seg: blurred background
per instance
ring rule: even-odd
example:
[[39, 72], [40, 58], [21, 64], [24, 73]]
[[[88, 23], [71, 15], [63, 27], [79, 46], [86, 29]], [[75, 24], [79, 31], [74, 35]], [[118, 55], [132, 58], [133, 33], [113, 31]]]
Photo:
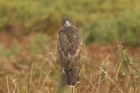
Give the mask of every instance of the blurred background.
[[[50, 93], [54, 93], [57, 91], [58, 69], [60, 68], [59, 64], [56, 59], [57, 59], [56, 40], [57, 42], [58, 32], [61, 27], [61, 22], [63, 18], [68, 17], [72, 18], [75, 24], [82, 36], [84, 45], [83, 50], [83, 56], [81, 62], [82, 66], [84, 65], [83, 73], [89, 77], [91, 81], [96, 82], [96, 80], [99, 75], [99, 70], [95, 64], [101, 65], [104, 60], [106, 64], [105, 67], [106, 69], [109, 65], [108, 71], [109, 75], [113, 78], [116, 73], [117, 67], [120, 61], [117, 50], [117, 45], [123, 45], [123, 47], [129, 51], [129, 56], [139, 63], [140, 47], [140, 1], [138, 0], [79, 0], [34, 0], [0, 0], [0, 66], [0, 93], [7, 93], [7, 85], [11, 86], [10, 87], [11, 93], [24, 93], [28, 93], [25, 91], [37, 91], [37, 93], [41, 93], [49, 91]], [[85, 93], [94, 93], [95, 91], [90, 85], [90, 82], [82, 74], [82, 82], [78, 85], [77, 89], [77, 93], [80, 93], [89, 86]], [[130, 79], [126, 79], [127, 75], [126, 77], [120, 80], [120, 87], [122, 86], [131, 85]], [[108, 83], [104, 82], [104, 83], [100, 85], [99, 90], [104, 93], [101, 89], [106, 85], [108, 89], [112, 87], [112, 83]], [[51, 69], [51, 71], [43, 86], [43, 82]], [[110, 91], [119, 91], [116, 87], [114, 90], [107, 90]], [[124, 73], [128, 71], [123, 70], [119, 73]], [[33, 67], [32, 70], [32, 77], [31, 74], [31, 67]], [[31, 75], [32, 79], [28, 80]], [[18, 88], [14, 88], [16, 84]], [[48, 89], [43, 88], [47, 86]], [[126, 91], [127, 87], [123, 90]], [[136, 66], [140, 65], [137, 63]], [[104, 92], [107, 93], [112, 93], [110, 92]], [[136, 91], [132, 93], [137, 93]], [[8, 80], [8, 84], [6, 83]], [[126, 84], [124, 83], [129, 82]]]

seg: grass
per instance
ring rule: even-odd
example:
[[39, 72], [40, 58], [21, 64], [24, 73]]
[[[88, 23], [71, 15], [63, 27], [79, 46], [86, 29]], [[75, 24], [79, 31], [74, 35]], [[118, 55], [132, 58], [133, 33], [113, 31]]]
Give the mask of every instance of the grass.
[[[15, 45], [13, 46], [18, 46], [20, 47], [18, 51], [16, 52], [10, 52], [9, 56], [4, 55], [0, 57], [0, 64], [2, 64], [0, 75], [1, 75], [0, 79], [2, 84], [0, 91], [3, 93], [37, 93], [41, 92], [52, 93], [57, 93], [58, 74], [58, 70], [60, 66], [57, 62], [57, 57], [54, 50], [55, 44], [52, 46], [53, 42], [47, 41], [40, 41], [38, 40], [43, 40], [44, 36], [43, 34], [41, 39], [41, 34], [33, 36], [38, 37], [39, 35], [40, 38], [36, 38], [34, 42], [27, 43], [27, 44], [23, 46], [21, 42], [16, 41]], [[96, 53], [96, 45], [91, 45], [91, 47], [89, 46], [85, 46], [84, 49], [84, 55], [81, 61], [82, 66], [81, 71], [81, 78], [82, 82], [74, 89], [75, 93], [109, 93], [113, 92], [122, 93], [138, 93], [140, 85], [139, 83], [140, 75], [139, 66], [137, 58], [134, 57], [129, 55], [129, 51], [125, 50], [122, 46], [118, 46], [117, 49], [112, 47], [112, 48], [108, 47], [104, 46], [103, 47], [109, 52], [104, 51], [104, 52], [100, 50], [104, 49], [100, 46], [97, 46], [99, 50]], [[37, 44], [33, 44], [31, 43], [42, 42], [42, 44], [37, 43], [38, 47], [37, 49], [41, 47], [43, 48], [42, 45], [47, 44], [49, 50], [41, 49], [40, 52], [32, 51], [27, 47], [30, 45], [36, 45]], [[112, 59], [114, 54], [115, 55], [117, 59]], [[8, 49], [8, 50], [13, 49], [10, 45]], [[27, 39], [32, 41], [33, 37]], [[98, 54], [99, 56], [103, 58], [96, 58]], [[113, 49], [114, 53], [112, 54], [112, 50]], [[50, 53], [53, 52], [55, 53]]]
[[[7, 93], [33, 93], [37, 91], [38, 90], [39, 92], [38, 88], [39, 89], [45, 88], [46, 92], [50, 93], [49, 92], [46, 85], [44, 88], [44, 86], [49, 75], [51, 71], [52, 70], [50, 70], [45, 79], [42, 85], [43, 86], [32, 86], [32, 75], [33, 71], [32, 73], [34, 64], [32, 64], [31, 73], [30, 71], [29, 81], [27, 81], [27, 86], [26, 84], [25, 89], [21, 89], [21, 91], [17, 85], [17, 82], [13, 79], [10, 77], [10, 81], [11, 80], [13, 84], [12, 83], [11, 86], [13, 85], [14, 87], [14, 89], [12, 90], [10, 90], [9, 86], [10, 86], [9, 82], [7, 81], [9, 81], [7, 76], [6, 74], [7, 88]], [[10, 92], [8, 91], [12, 91], [13, 92]], [[40, 80], [39, 79], [39, 81], [40, 81]], [[39, 83], [39, 82], [38, 81], [38, 83]]]
[[[140, 87], [139, 53], [140, 53], [139, 45], [140, 45], [139, 39], [140, 35], [139, 31], [140, 27], [139, 18], [140, 14], [139, 9], [139, 0], [85, 0], [78, 1], [72, 0], [58, 0], [60, 1], [54, 0], [53, 2], [49, 0], [43, 0], [39, 1], [31, 0], [23, 0], [25, 1], [13, 0], [12, 2], [9, 0], [0, 0], [0, 64], [1, 65], [0, 72], [0, 93], [45, 93], [43, 92], [52, 93], [57, 93], [58, 71], [60, 67], [59, 63], [57, 62], [56, 41], [56, 34], [60, 28], [62, 19], [67, 16], [73, 19], [84, 40], [83, 55], [81, 62], [83, 67], [81, 73], [81, 78], [82, 82], [74, 89], [75, 93], [109, 93], [113, 92], [118, 93], [139, 93]], [[114, 41], [118, 42], [122, 42], [122, 46], [117, 46]], [[3, 31], [6, 35], [1, 34]]]

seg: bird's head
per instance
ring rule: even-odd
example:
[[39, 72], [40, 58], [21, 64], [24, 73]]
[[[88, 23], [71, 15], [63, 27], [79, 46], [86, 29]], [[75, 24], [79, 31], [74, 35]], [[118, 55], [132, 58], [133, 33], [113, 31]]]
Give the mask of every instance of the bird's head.
[[72, 24], [74, 24], [72, 19], [70, 18], [64, 18], [62, 21], [62, 26], [66, 27], [70, 27], [74, 25]]

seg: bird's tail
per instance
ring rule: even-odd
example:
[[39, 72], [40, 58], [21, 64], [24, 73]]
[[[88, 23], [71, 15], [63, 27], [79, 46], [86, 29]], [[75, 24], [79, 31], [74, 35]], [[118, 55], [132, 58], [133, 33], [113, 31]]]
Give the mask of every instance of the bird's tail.
[[66, 84], [72, 86], [76, 86], [78, 82], [79, 83], [80, 83], [80, 79], [79, 74], [80, 70], [79, 72], [79, 68], [75, 68], [71, 69], [68, 69], [70, 70], [64, 69], [65, 73], [65, 78]]

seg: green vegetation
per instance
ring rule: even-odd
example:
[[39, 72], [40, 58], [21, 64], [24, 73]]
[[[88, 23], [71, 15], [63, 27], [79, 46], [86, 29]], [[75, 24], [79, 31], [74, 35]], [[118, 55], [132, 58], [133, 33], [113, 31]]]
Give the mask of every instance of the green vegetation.
[[[118, 70], [118, 74], [116, 75], [116, 79], [118, 83], [122, 83], [120, 85], [125, 88], [128, 88], [128, 90], [124, 90], [130, 93], [134, 93], [133, 92], [135, 93], [137, 88], [138, 88], [140, 84], [138, 79], [140, 78], [140, 72], [138, 68], [139, 65], [138, 64], [137, 60], [132, 57], [130, 57], [128, 51], [123, 49], [123, 46], [118, 46], [118, 53], [120, 64], [119, 62]], [[124, 81], [121, 81], [121, 79], [124, 79]], [[132, 89], [129, 88], [131, 87]]]
[[106, 43], [110, 41], [114, 41], [116, 36], [118, 40], [119, 37], [120, 41], [122, 38], [123, 43], [131, 45], [140, 45], [139, 39], [140, 35], [140, 24], [138, 20], [140, 20], [139, 16], [140, 16], [140, 14], [138, 15], [134, 15], [139, 11], [126, 11], [121, 13], [120, 14], [119, 12], [118, 17], [114, 17], [110, 16], [109, 18], [101, 20], [95, 19], [94, 19], [93, 23], [92, 23], [84, 28], [83, 29], [83, 36], [84, 40], [88, 43], [93, 41], [96, 40], [98, 42], [102, 43]]
[[113, 32], [114, 34], [123, 40], [125, 44], [139, 45], [140, 44], [138, 39], [140, 36], [139, 31], [140, 25], [139, 21], [140, 21], [139, 15], [140, 17], [139, 7], [140, 9], [139, 5], [140, 1], [138, 0], [85, 0], [78, 1], [72, 0], [52, 0], [54, 1], [47, 0], [43, 0], [39, 1], [35, 0], [26, 0], [22, 1], [18, 0], [13, 0], [12, 2], [9, 0], [0, 0], [0, 31], [7, 31], [15, 35], [24, 35], [29, 33], [33, 31], [40, 32], [45, 32], [48, 34], [55, 34], [60, 28], [61, 20], [65, 17], [70, 17], [75, 21], [76, 25], [81, 32], [83, 36], [86, 43], [92, 42], [92, 41], [96, 40], [97, 42], [104, 43], [115, 40]]
[[[76, 92], [74, 93], [119, 93], [123, 91], [123, 93], [139, 93], [140, 89], [140, 73], [139, 66], [140, 68], [139, 60], [140, 48], [135, 46], [140, 46], [140, 11], [140, 0], [77, 0], [11, 0], [0, 0], [0, 66], [0, 93], [52, 93], [56, 93], [57, 89], [58, 81], [58, 76], [60, 65], [57, 60], [56, 43], [56, 39], [58, 31], [61, 26], [61, 20], [65, 17], [71, 17], [74, 21], [76, 26], [81, 34], [85, 44], [83, 48], [83, 56], [81, 62], [82, 69], [81, 76], [81, 83], [75, 88]], [[120, 42], [125, 47], [119, 46], [115, 46], [116, 42]]]
[[36, 36], [32, 36], [28, 38], [26, 39], [28, 39], [30, 43], [27, 47], [29, 51], [30, 51], [34, 54], [35, 53], [39, 53], [43, 51], [44, 51], [45, 47], [47, 47], [47, 44], [44, 44], [52, 38], [53, 37], [47, 36], [44, 34], [38, 33], [40, 34], [34, 35]]
[[15, 39], [12, 44], [9, 48], [10, 49], [6, 49], [4, 44], [0, 43], [0, 56], [4, 56], [8, 57], [12, 54], [19, 52], [20, 48], [20, 46]]

